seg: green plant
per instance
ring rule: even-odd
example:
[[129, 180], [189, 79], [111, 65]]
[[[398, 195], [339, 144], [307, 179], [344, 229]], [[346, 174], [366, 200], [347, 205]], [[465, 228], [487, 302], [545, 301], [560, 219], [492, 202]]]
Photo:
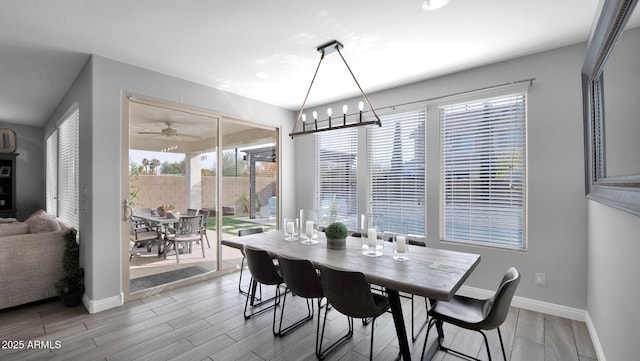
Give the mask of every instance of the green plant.
[[65, 246], [62, 260], [64, 276], [55, 285], [58, 294], [62, 296], [76, 292], [82, 293], [84, 290], [84, 269], [80, 267], [79, 259], [80, 255], [79, 243], [76, 240], [77, 231], [75, 229], [71, 229], [63, 235]]
[[348, 236], [348, 231], [346, 227], [343, 223], [339, 222], [335, 222], [330, 224], [329, 225], [325, 230], [325, 234], [327, 239], [344, 239]]
[[249, 212], [250, 201], [248, 196], [246, 192], [243, 192], [239, 197], [239, 201], [245, 214]]

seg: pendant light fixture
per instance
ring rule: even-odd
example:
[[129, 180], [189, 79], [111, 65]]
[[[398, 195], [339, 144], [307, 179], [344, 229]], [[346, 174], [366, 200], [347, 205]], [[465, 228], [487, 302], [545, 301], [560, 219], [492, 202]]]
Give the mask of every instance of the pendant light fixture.
[[[318, 47], [317, 51], [321, 53], [321, 57], [302, 105], [297, 117], [292, 131], [289, 135], [293, 138], [295, 136], [319, 132], [358, 126], [366, 126], [374, 124], [381, 126], [381, 122], [370, 102], [366, 94], [361, 87], [351, 69], [340, 51], [344, 46], [338, 41], [334, 40], [326, 44]], [[343, 115], [335, 117], [331, 108], [327, 109], [327, 120], [318, 120], [318, 115], [317, 111], [313, 111], [313, 124], [307, 123], [307, 117], [304, 110], [308, 97], [321, 64], [325, 56], [336, 51], [340, 56], [348, 70], [361, 93], [364, 100], [372, 113], [374, 120], [363, 121], [364, 102], [359, 103], [359, 113], [347, 114], [348, 106], [344, 105], [342, 109]], [[327, 123], [327, 126], [318, 126], [318, 123], [322, 124]]]

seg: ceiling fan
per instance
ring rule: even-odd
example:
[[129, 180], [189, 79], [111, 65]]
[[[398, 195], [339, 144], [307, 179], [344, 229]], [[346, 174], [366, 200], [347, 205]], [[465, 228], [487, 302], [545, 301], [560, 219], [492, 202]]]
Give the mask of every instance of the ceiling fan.
[[148, 131], [148, 130], [136, 132], [139, 134], [146, 135], [163, 135], [167, 137], [176, 137], [178, 136], [194, 138], [199, 138], [201, 137], [191, 135], [183, 134], [179, 134], [177, 130], [176, 129], [171, 127], [171, 122], [165, 122], [168, 128], [164, 128], [159, 131]]

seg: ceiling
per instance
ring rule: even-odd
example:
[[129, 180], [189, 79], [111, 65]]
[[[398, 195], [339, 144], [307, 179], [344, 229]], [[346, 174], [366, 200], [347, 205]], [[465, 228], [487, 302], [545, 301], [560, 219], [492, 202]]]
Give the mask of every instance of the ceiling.
[[[421, 9], [422, 0], [381, 1], [349, 0], [308, 0], [236, 1], [220, 0], [158, 1], [90, 0], [22, 1], [0, 0], [0, 120], [11, 123], [41, 126], [46, 122], [90, 54], [94, 54], [174, 76], [293, 110], [299, 109], [319, 60], [318, 46], [335, 39], [344, 44], [343, 54], [364, 90], [368, 93], [524, 55], [587, 41], [599, 0], [451, 0], [448, 6], [436, 11], [426, 12]], [[337, 54], [330, 54], [323, 62], [308, 101], [309, 106], [358, 95], [358, 90]]]

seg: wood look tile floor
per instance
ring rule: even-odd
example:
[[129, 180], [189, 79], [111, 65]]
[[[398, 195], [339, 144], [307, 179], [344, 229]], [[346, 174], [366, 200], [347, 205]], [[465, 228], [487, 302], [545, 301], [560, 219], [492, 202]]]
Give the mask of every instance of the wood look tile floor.
[[[243, 317], [244, 298], [237, 290], [238, 271], [231, 274], [130, 302], [120, 307], [90, 315], [83, 307], [64, 308], [58, 300], [50, 302], [0, 311], [0, 360], [220, 360], [260, 361], [265, 360], [316, 360], [314, 350], [316, 319], [282, 338], [274, 338], [271, 329], [273, 313], [269, 312], [245, 321]], [[508, 361], [596, 361], [595, 352], [584, 323], [516, 308], [512, 308], [502, 329]], [[374, 360], [393, 360], [399, 352], [391, 314], [386, 314], [376, 319], [374, 354]], [[356, 321], [354, 335], [349, 342], [329, 355], [327, 360], [367, 360], [371, 327]], [[445, 342], [462, 351], [487, 359], [482, 337], [477, 333], [445, 325]], [[333, 309], [327, 322], [326, 343], [339, 337], [347, 328], [346, 318]], [[285, 324], [303, 316], [307, 312], [301, 297], [288, 297], [285, 312]], [[496, 331], [488, 331], [493, 360], [503, 360]], [[425, 335], [424, 330], [415, 343], [411, 343], [413, 360], [419, 360]], [[457, 356], [439, 352], [432, 359], [437, 361], [460, 360]], [[410, 327], [410, 302], [403, 298], [407, 327]], [[424, 320], [424, 302], [415, 306], [417, 320]]]

